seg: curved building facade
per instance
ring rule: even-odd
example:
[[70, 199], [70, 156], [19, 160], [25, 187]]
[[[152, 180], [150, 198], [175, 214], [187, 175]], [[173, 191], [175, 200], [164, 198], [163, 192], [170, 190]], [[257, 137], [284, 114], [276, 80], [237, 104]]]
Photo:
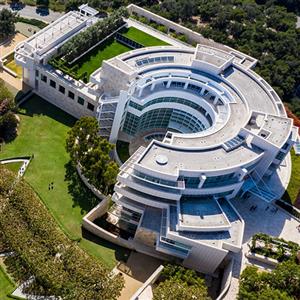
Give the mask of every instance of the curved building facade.
[[99, 84], [104, 91], [97, 112], [102, 134], [115, 143], [121, 136], [130, 142], [138, 136], [140, 140], [150, 141], [149, 145], [139, 147], [130, 158], [121, 168], [113, 197], [118, 213], [114, 222], [122, 228], [132, 230], [132, 239], [154, 250], [177, 258], [186, 266], [208, 273], [213, 273], [228, 253], [240, 251], [243, 236], [244, 222], [230, 202], [230, 198], [241, 197], [246, 193], [252, 193], [266, 201], [273, 201], [276, 197], [269, 185], [273, 175], [288, 153], [296, 138], [292, 120], [287, 118], [282, 102], [272, 88], [260, 77], [244, 64], [245, 60], [236, 54], [198, 44], [196, 48], [164, 46], [138, 49], [104, 62], [101, 70], [92, 75], [93, 82]]
[[[131, 157], [121, 167], [113, 198], [115, 205], [109, 213], [108, 220], [126, 233], [134, 248], [159, 256], [163, 254], [175, 259], [187, 266], [206, 273], [213, 273], [229, 253], [240, 251], [243, 239], [244, 221], [232, 205], [230, 199], [241, 198], [247, 193], [252, 193], [263, 200], [271, 202], [278, 196], [272, 191], [272, 179], [297, 138], [297, 132], [291, 119], [287, 118], [282, 102], [274, 90], [262, 78], [252, 71], [256, 60], [233, 49], [217, 44], [213, 47], [208, 46], [211, 42], [199, 44], [195, 48], [182, 43], [167, 36], [158, 36], [174, 46], [151, 47], [133, 50], [107, 60], [91, 75], [88, 83], [76, 80], [62, 71], [49, 66], [48, 62], [70, 38], [98, 21], [97, 12], [84, 5], [77, 11], [69, 12], [16, 47], [15, 61], [23, 67], [23, 81], [39, 95], [77, 118], [88, 115], [97, 117], [100, 125], [100, 134], [115, 144], [119, 139], [130, 142]], [[153, 35], [160, 34], [128, 18], [126, 26], [134, 26]], [[198, 34], [188, 31], [192, 37]]]

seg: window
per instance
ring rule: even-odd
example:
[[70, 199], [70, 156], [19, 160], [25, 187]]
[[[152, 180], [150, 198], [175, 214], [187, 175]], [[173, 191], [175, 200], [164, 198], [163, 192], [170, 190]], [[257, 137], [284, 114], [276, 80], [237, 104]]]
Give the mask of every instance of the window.
[[284, 158], [286, 154], [286, 153], [279, 151], [275, 158], [278, 160], [282, 161]]
[[65, 87], [64, 87], [60, 85], [59, 87], [59, 91], [63, 94], [65, 94]]
[[74, 100], [75, 96], [73, 92], [69, 91], [68, 93], [68, 97]]
[[50, 86], [54, 88], [56, 88], [56, 82], [50, 79]]
[[42, 74], [41, 75], [41, 80], [46, 83], [47, 83], [47, 76], [46, 76]]
[[88, 103], [87, 108], [92, 111], [94, 111], [94, 105], [93, 105], [90, 103]]
[[39, 71], [37, 69], [35, 72], [36, 77], [40, 76], [39, 75]]
[[82, 105], [84, 105], [84, 99], [82, 97], [78, 96], [78, 103]]

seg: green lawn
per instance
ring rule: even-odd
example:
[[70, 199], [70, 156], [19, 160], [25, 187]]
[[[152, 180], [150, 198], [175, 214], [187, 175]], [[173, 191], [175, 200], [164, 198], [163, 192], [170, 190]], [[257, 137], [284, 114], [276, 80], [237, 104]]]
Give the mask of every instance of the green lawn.
[[[81, 79], [87, 82], [91, 74], [96, 70], [101, 67], [103, 60], [107, 60], [121, 54], [126, 52], [132, 50], [132, 49], [118, 42], [113, 38], [108, 39], [108, 40], [89, 52], [77, 61], [72, 65], [70, 65], [66, 62], [60, 59], [53, 60], [48, 63], [52, 64], [55, 67], [68, 74], [78, 80]], [[147, 47], [148, 46], [168, 45], [167, 43], [137, 29], [132, 27], [122, 30], [122, 34], [135, 41], [142, 44]]]
[[[5, 145], [0, 153], [0, 158], [29, 155], [34, 154], [34, 158], [28, 168], [25, 175], [25, 179], [34, 189], [38, 194], [62, 228], [71, 238], [78, 239], [82, 237], [81, 224], [83, 215], [98, 203], [98, 199], [82, 184], [76, 172], [69, 163], [69, 156], [65, 150], [65, 141], [69, 128], [73, 125], [76, 120], [66, 113], [47, 102], [37, 96], [34, 96], [25, 103], [20, 114], [21, 119], [19, 136], [12, 143]], [[104, 262], [108, 267], [112, 268], [116, 262], [116, 258], [123, 258], [122, 255], [127, 255], [127, 252], [123, 249], [114, 245], [101, 240], [97, 240], [98, 245], [86, 239], [82, 239], [80, 242], [81, 247]], [[48, 187], [50, 182], [54, 182], [54, 189], [49, 191]]]
[[14, 59], [14, 53], [12, 53], [12, 55], [11, 53], [7, 59], [7, 62], [5, 62], [5, 66], [11, 70], [16, 73], [19, 78], [22, 78], [22, 67], [19, 65], [17, 65]]
[[0, 298], [1, 300], [5, 300], [12, 299], [7, 296], [7, 295], [13, 291], [15, 287], [13, 283], [8, 277], [8, 276], [3, 268], [0, 263]]
[[290, 181], [287, 190], [283, 196], [283, 200], [284, 200], [293, 204], [294, 204], [297, 198], [298, 193], [300, 192], [300, 156], [296, 156], [295, 151], [293, 150], [291, 151], [292, 167], [292, 172]]
[[24, 162], [12, 162], [14, 163], [9, 163], [2, 165], [6, 168], [17, 174], [18, 174], [18, 172], [23, 163]]
[[98, 47], [97, 47], [86, 55], [76, 63], [79, 67], [77, 71], [78, 74], [82, 74], [86, 72], [88, 73], [88, 79], [90, 75], [102, 65], [102, 60], [107, 60], [116, 56], [123, 53], [131, 50], [130, 48], [126, 46], [121, 44], [113, 39], [110, 39], [110, 40], [102, 44]]
[[151, 46], [156, 46], [169, 45], [169, 44], [163, 41], [144, 32], [134, 27], [130, 27], [124, 32], [122, 32], [123, 35], [129, 38], [134, 41], [143, 45], [146, 47]]

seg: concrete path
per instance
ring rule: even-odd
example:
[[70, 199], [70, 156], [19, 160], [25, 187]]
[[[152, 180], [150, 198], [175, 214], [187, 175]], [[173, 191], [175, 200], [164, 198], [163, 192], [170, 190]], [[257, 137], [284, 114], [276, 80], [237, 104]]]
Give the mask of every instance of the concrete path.
[[300, 18], [298, 15], [297, 17], [296, 28], [300, 28]]
[[123, 263], [117, 266], [113, 271], [118, 276], [123, 276], [125, 283], [125, 285], [118, 300], [129, 300], [134, 294], [146, 281], [153, 273], [162, 263], [162, 261], [153, 257], [140, 253], [132, 251], [126, 263]]
[[[21, 17], [38, 19], [48, 23], [50, 23], [54, 21], [63, 15], [64, 13], [59, 12], [55, 12], [49, 9], [49, 14], [47, 15], [42, 15], [38, 13], [35, 6], [30, 6], [26, 5], [25, 7], [20, 10], [15, 10]], [[0, 10], [4, 8], [11, 9], [9, 4], [2, 5], [4, 4], [0, 5]]]
[[30, 87], [24, 84], [22, 80], [11, 75], [7, 72], [3, 70], [0, 70], [0, 78], [2, 79], [15, 89], [18, 91], [21, 91], [26, 92], [31, 89], [30, 88]]
[[21, 42], [27, 39], [28, 38], [24, 35], [20, 33], [17, 33], [13, 38], [5, 40], [0, 43], [0, 57], [3, 57], [10, 53], [14, 51], [15, 47]]

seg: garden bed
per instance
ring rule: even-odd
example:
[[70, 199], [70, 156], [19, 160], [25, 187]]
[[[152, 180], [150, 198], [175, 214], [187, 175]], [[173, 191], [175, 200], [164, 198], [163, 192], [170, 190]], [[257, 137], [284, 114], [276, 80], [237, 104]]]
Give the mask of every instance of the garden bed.
[[22, 78], [22, 72], [23, 74], [22, 67], [22, 66], [16, 64], [15, 60], [14, 59], [14, 52], [12, 53], [6, 57], [6, 62], [5, 60], [4, 66], [5, 66], [14, 72], [20, 78]]
[[288, 260], [291, 256], [295, 255], [300, 248], [300, 246], [296, 243], [279, 238], [270, 236], [262, 233], [258, 233], [253, 236], [249, 246], [251, 253], [261, 255], [268, 258], [274, 259], [280, 262]]
[[[77, 80], [82, 80], [87, 83], [91, 74], [96, 70], [101, 67], [103, 61], [107, 60], [126, 52], [132, 50], [132, 49], [116, 41], [114, 37], [112, 37], [101, 44], [97, 47], [87, 53], [73, 64], [70, 64], [59, 57], [51, 59], [49, 62], [49, 64], [67, 74]], [[148, 46], [166, 45], [168, 44], [160, 40], [133, 27], [124, 29], [120, 32], [125, 36], [147, 47]]]

